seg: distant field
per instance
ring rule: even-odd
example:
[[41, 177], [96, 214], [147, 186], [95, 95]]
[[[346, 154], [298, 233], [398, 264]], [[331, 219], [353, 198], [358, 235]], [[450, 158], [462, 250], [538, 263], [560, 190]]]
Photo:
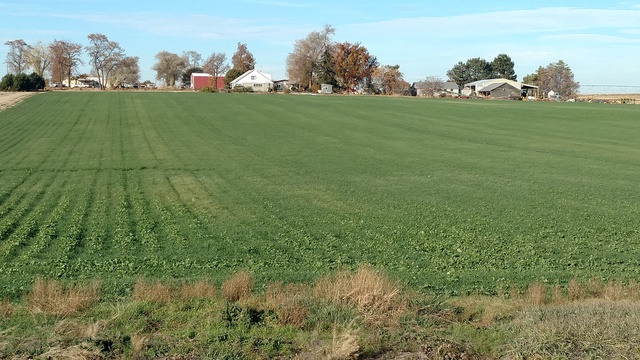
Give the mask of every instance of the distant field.
[[49, 93], [30, 97], [17, 106], [0, 112], [0, 297], [19, 295], [37, 275], [71, 281], [98, 278], [111, 294], [124, 294], [137, 277], [188, 279], [207, 277], [217, 281], [242, 268], [256, 275], [257, 281], [306, 281], [333, 270], [368, 263], [417, 289], [453, 293], [477, 290], [491, 292], [500, 284], [525, 284], [534, 281], [565, 282], [572, 277], [619, 279], [640, 278], [640, 107], [600, 104], [479, 101], [370, 97], [341, 97], [180, 93]]

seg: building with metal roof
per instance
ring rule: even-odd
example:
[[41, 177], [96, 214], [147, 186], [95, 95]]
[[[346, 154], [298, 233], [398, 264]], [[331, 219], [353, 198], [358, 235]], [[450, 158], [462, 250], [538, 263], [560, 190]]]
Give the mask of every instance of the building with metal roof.
[[464, 85], [463, 94], [469, 95], [475, 93], [476, 95], [494, 98], [508, 98], [524, 96], [538, 96], [538, 87], [533, 85], [526, 84], [511, 80], [502, 78], [496, 79], [487, 79], [475, 81]]

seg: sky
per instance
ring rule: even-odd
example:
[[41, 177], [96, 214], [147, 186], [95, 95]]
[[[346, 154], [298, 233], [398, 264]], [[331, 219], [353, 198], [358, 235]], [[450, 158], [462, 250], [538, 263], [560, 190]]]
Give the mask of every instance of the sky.
[[[398, 0], [390, 1], [360, 0], [239, 0], [229, 1], [207, 0], [178, 1], [158, 0], [22, 0], [10, 1], [0, 0], [0, 59], [5, 63], [8, 47], [3, 45], [6, 41], [22, 39], [30, 45], [39, 41], [47, 44], [54, 40], [65, 40], [88, 46], [88, 34], [99, 33], [120, 44], [128, 56], [140, 57], [141, 80], [155, 80], [155, 73], [152, 69], [157, 52], [168, 51], [181, 54], [185, 51], [196, 51], [205, 58], [213, 52], [225, 52], [229, 61], [239, 42], [245, 43], [256, 59], [256, 69], [269, 73], [276, 79], [286, 79], [286, 59], [296, 41], [330, 23], [336, 30], [333, 41], [360, 43], [384, 65], [399, 65], [406, 81], [413, 82], [429, 76], [438, 76], [446, 80], [446, 72], [458, 62], [477, 57], [490, 61], [499, 54], [508, 54], [514, 62], [518, 80], [542, 66], [561, 60], [569, 65], [581, 86], [580, 93], [640, 92], [640, 1], [547, 1], [438, 1]], [[81, 74], [92, 70], [87, 64], [80, 69]], [[6, 73], [6, 66], [0, 66], [0, 77]]]

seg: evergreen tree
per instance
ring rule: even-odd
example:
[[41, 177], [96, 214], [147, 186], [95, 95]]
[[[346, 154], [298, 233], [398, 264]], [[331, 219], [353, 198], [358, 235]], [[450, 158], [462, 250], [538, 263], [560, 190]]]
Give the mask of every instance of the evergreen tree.
[[467, 66], [469, 73], [469, 82], [488, 79], [492, 78], [493, 73], [492, 64], [484, 59], [478, 57], [467, 60], [466, 66]]
[[503, 78], [516, 81], [517, 77], [514, 68], [515, 64], [509, 56], [505, 54], [500, 54], [496, 56], [492, 63], [493, 76], [497, 78]]
[[27, 75], [23, 73], [18, 73], [15, 77], [12, 90], [21, 92], [24, 91], [28, 91], [32, 89], [31, 78]]
[[337, 85], [335, 69], [335, 63], [331, 54], [330, 49], [326, 48], [321, 57], [320, 62], [318, 69], [318, 82], [321, 84], [326, 84]]
[[34, 72], [29, 76], [30, 80], [31, 88], [30, 90], [41, 90], [45, 88], [45, 81], [43, 77], [39, 74], [35, 72]]
[[13, 90], [13, 86], [15, 79], [15, 75], [9, 73], [4, 76], [0, 82], [0, 91], [11, 91]]
[[449, 80], [455, 82], [459, 88], [463, 88], [466, 83], [470, 82], [470, 78], [468, 66], [464, 63], [460, 61], [456, 64], [447, 72], [447, 76]]
[[203, 69], [199, 67], [193, 67], [188, 69], [184, 72], [183, 73], [181, 77], [181, 84], [185, 86], [190, 86], [191, 84], [191, 75], [194, 73], [202, 73]]
[[230, 83], [237, 78], [243, 74], [244, 74], [244, 72], [238, 69], [233, 68], [229, 70], [228, 70], [226, 74], [225, 73], [224, 82], [226, 87], [230, 87]]

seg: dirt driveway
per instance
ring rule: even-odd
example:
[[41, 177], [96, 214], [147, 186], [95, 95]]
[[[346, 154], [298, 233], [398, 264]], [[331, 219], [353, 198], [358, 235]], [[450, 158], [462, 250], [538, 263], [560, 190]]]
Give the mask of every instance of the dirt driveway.
[[0, 111], [10, 107], [18, 103], [24, 99], [35, 94], [31, 92], [0, 92]]

